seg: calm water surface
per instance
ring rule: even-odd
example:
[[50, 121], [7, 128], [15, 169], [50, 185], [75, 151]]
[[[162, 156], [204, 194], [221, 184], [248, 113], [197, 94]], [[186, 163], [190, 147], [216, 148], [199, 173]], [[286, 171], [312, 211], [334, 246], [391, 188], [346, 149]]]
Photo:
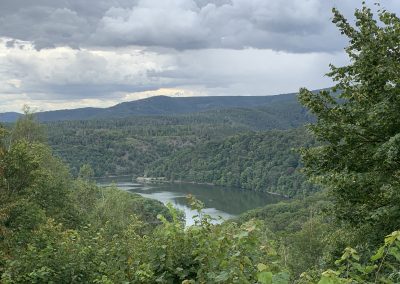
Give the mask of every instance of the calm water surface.
[[171, 203], [177, 208], [185, 212], [186, 220], [186, 225], [190, 227], [194, 222], [193, 216], [196, 215], [196, 211], [191, 210], [188, 205], [186, 198], [187, 194], [192, 194], [199, 200], [203, 202], [205, 206], [204, 212], [219, 220], [215, 222], [220, 222], [231, 218], [249, 210], [260, 207], [280, 201], [282, 198], [278, 196], [270, 194], [238, 189], [208, 185], [202, 185], [186, 183], [180, 184], [162, 184], [158, 185], [148, 184], [140, 184], [132, 181], [130, 177], [117, 177], [113, 178], [104, 178], [96, 180], [100, 186], [106, 186], [115, 185], [122, 190], [137, 193], [145, 197], [157, 200], [164, 204]]

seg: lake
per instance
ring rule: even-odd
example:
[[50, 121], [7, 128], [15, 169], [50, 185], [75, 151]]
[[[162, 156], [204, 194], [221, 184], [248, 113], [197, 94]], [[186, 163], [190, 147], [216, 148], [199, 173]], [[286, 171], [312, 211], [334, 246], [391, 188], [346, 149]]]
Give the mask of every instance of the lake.
[[127, 177], [115, 177], [111, 178], [101, 178], [96, 181], [101, 186], [107, 186], [116, 185], [119, 189], [139, 194], [142, 196], [160, 201], [164, 204], [170, 203], [180, 210], [184, 211], [186, 218], [186, 227], [194, 224], [194, 215], [196, 215], [196, 211], [191, 210], [187, 203], [186, 196], [191, 194], [204, 203], [205, 207], [204, 212], [212, 217], [220, 219], [214, 222], [218, 223], [236, 216], [249, 210], [253, 209], [281, 201], [283, 198], [276, 195], [265, 193], [239, 189], [209, 185], [184, 183], [146, 184], [141, 184], [136, 182], [132, 182], [131, 178]]

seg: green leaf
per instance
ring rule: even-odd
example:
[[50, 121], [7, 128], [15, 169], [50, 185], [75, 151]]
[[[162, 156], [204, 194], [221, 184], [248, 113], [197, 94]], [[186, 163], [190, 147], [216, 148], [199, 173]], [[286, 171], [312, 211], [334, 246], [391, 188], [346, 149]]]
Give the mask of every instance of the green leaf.
[[390, 249], [389, 247], [389, 254], [395, 257], [397, 261], [399, 261], [400, 263], [400, 251], [399, 249], [395, 247], [391, 247]]
[[334, 278], [327, 276], [322, 276], [321, 280], [317, 283], [320, 284], [338, 284], [343, 282], [340, 279]]
[[241, 239], [247, 237], [248, 237], [249, 233], [247, 231], [243, 231], [235, 235], [236, 238]]
[[326, 270], [328, 271], [323, 272], [320, 281], [319, 280], [318, 284], [336, 284], [343, 283], [343, 279], [340, 279], [339, 276], [339, 272], [331, 270]]
[[376, 269], [377, 267], [377, 265], [372, 265], [370, 266], [366, 266], [365, 269], [365, 273], [369, 274], [370, 273]]
[[221, 272], [215, 279], [216, 282], [224, 282], [228, 280], [229, 278], [229, 272], [225, 271]]
[[375, 261], [382, 258], [383, 256], [384, 251], [385, 247], [383, 246], [381, 247], [380, 247], [376, 253], [376, 254], [371, 257], [371, 261]]
[[259, 272], [265, 271], [267, 268], [267, 266], [265, 264], [261, 263], [260, 262], [257, 266]]
[[264, 271], [257, 274], [258, 283], [259, 281], [262, 284], [272, 284], [272, 282], [273, 274], [270, 272]]
[[400, 231], [395, 231], [393, 232], [389, 235], [385, 237], [385, 245], [389, 245], [393, 244], [396, 240], [400, 240]]
[[290, 279], [289, 273], [285, 272], [281, 272], [273, 276], [272, 280], [272, 284], [288, 284], [289, 282], [289, 277]]

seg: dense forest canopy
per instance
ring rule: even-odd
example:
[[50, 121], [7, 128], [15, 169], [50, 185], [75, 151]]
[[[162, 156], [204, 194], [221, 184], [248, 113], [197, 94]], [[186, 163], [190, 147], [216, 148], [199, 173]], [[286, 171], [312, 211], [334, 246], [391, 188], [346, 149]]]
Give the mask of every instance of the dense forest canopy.
[[[399, 144], [400, 114], [399, 64], [400, 20], [395, 14], [381, 9], [376, 20], [368, 6], [355, 12], [356, 25], [352, 26], [337, 10], [333, 9], [333, 21], [342, 33], [350, 39], [346, 50], [352, 62], [346, 67], [333, 67], [329, 75], [334, 79], [341, 94], [328, 90], [317, 93], [301, 90], [300, 101], [315, 115], [316, 121], [308, 126], [311, 137], [304, 135], [304, 129], [280, 131], [276, 130], [256, 133], [251, 131], [272, 129], [250, 129], [245, 122], [254, 121], [246, 116], [240, 118], [241, 123], [232, 122], [219, 124], [213, 128], [207, 121], [216, 117], [201, 114], [180, 118], [146, 118], [131, 121], [127, 120], [63, 122], [49, 125], [50, 141], [56, 152], [47, 144], [44, 131], [29, 110], [12, 127], [0, 127], [0, 273], [2, 283], [250, 283], [273, 284], [300, 283], [338, 284], [343, 283], [400, 283], [400, 223]], [[302, 146], [301, 155], [304, 173], [318, 186], [318, 192], [254, 210], [236, 219], [214, 226], [211, 217], [202, 211], [203, 204], [190, 195], [188, 201], [197, 214], [195, 225], [185, 228], [182, 221], [182, 213], [172, 207], [114, 188], [99, 188], [91, 179], [98, 170], [85, 163], [73, 176], [59, 156], [64, 144], [71, 153], [77, 142], [86, 145], [100, 143], [99, 149], [117, 149], [119, 139], [143, 149], [156, 142], [168, 153], [164, 158], [156, 147], [154, 153], [164, 161], [151, 169], [173, 174], [171, 166], [182, 172], [186, 156], [192, 155], [196, 162], [193, 167], [203, 175], [214, 166], [217, 180], [244, 183], [256, 188], [258, 179], [249, 179], [246, 173], [242, 181], [228, 176], [242, 162], [248, 167], [269, 168], [263, 163], [267, 158], [281, 168], [298, 166], [299, 161], [288, 148]], [[61, 136], [59, 130], [82, 138], [82, 143], [67, 135]], [[97, 131], [106, 137], [105, 141], [95, 141]], [[176, 119], [183, 119], [186, 123], [168, 123]], [[211, 142], [210, 133], [219, 137]], [[195, 178], [197, 173], [188, 173]], [[215, 161], [213, 155], [220, 155]]]
[[313, 145], [315, 143], [302, 128], [293, 130], [281, 131], [254, 132], [236, 135], [217, 142], [209, 142], [184, 148], [165, 158], [154, 162], [147, 167], [145, 174], [149, 176], [161, 176], [173, 181], [177, 180], [202, 182], [259, 191], [279, 193], [287, 196], [306, 195], [316, 189], [301, 175], [301, 165], [298, 154], [294, 149]]

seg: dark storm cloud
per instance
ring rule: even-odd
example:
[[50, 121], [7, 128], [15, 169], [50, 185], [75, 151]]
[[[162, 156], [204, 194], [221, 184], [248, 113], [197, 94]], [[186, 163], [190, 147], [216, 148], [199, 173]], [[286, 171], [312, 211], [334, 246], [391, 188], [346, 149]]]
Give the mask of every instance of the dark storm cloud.
[[337, 32], [330, 22], [331, 8], [336, 3], [345, 10], [360, 5], [353, 2], [349, 5], [346, 1], [304, 0], [180, 0], [90, 0], [86, 1], [76, 0], [38, 0], [34, 1], [18, 0], [2, 0], [0, 4], [0, 36], [33, 42], [38, 49], [67, 45], [73, 48], [95, 46], [111, 47], [132, 45], [168, 47], [180, 50], [185, 49], [220, 48], [240, 49], [248, 47], [272, 49], [294, 52], [325, 51], [335, 51], [343, 48], [343, 41], [337, 39]]

